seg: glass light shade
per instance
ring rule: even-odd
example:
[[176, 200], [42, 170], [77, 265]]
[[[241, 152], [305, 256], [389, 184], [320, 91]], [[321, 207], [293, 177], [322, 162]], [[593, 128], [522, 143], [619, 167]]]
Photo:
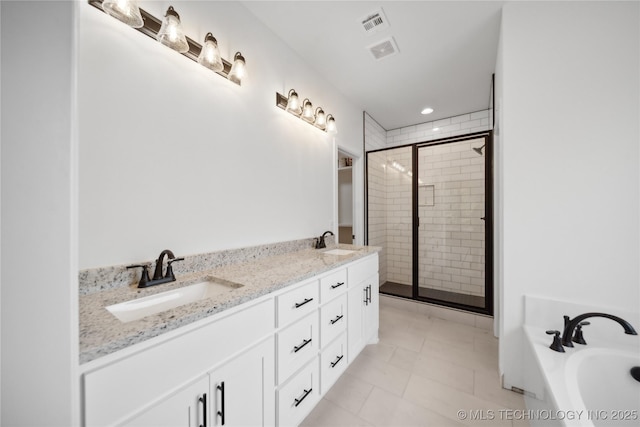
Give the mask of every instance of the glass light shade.
[[327, 121], [326, 130], [329, 134], [333, 135], [337, 134], [337, 129], [336, 125], [335, 120], [332, 115], [328, 115], [327, 117]]
[[211, 70], [215, 72], [223, 71], [224, 67], [220, 53], [218, 47], [216, 39], [213, 37], [212, 33], [208, 33], [205, 37], [205, 40], [198, 58], [198, 63]]
[[299, 98], [297, 93], [292, 89], [289, 93], [289, 95], [287, 103], [286, 110], [291, 112], [297, 115], [300, 115], [301, 111], [302, 111]]
[[303, 119], [309, 122], [313, 122], [315, 117], [314, 118], [314, 113], [312, 103], [307, 99], [303, 102], [303, 106], [302, 117]]
[[112, 16], [121, 21], [134, 28], [139, 28], [143, 27], [144, 23], [136, 0], [106, 0], [101, 4], [102, 8], [108, 15]]
[[170, 6], [167, 11], [159, 31], [156, 37], [159, 42], [181, 53], [185, 53], [189, 51], [189, 46], [181, 26], [178, 13]]
[[234, 57], [234, 61], [228, 76], [228, 79], [238, 84], [240, 84], [242, 80], [247, 77], [246, 64], [245, 59], [240, 52], [237, 52]]
[[314, 124], [315, 126], [320, 128], [321, 129], [325, 129], [326, 123], [326, 117], [324, 111], [319, 106], [316, 111]]

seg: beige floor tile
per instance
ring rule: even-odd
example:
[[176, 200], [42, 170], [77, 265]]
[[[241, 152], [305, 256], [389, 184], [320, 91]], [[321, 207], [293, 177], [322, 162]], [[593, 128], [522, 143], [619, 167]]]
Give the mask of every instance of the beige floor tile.
[[423, 344], [425, 340], [424, 333], [419, 331], [397, 330], [381, 329], [379, 332], [379, 338], [381, 344], [389, 345], [402, 348], [413, 351], [418, 352], [422, 349]]
[[397, 347], [388, 363], [392, 365], [410, 372], [413, 370], [415, 363], [419, 356], [419, 352], [412, 351], [401, 347]]
[[349, 426], [371, 426], [369, 423], [350, 412], [325, 399], [321, 399], [314, 409], [305, 419], [300, 425], [306, 427], [326, 427]]
[[378, 344], [372, 345], [368, 345], [362, 350], [361, 354], [371, 358], [379, 359], [387, 363], [391, 358], [393, 354], [396, 349], [396, 346], [388, 344], [385, 342], [379, 342]]
[[360, 411], [359, 416], [374, 425], [379, 426], [390, 426], [405, 427], [414, 426], [461, 427], [462, 424], [448, 418], [444, 417], [438, 413], [422, 407], [378, 388], [374, 388], [371, 394]]
[[449, 386], [453, 387], [466, 393], [473, 394], [474, 388], [474, 371], [470, 368], [437, 358], [429, 357], [422, 355], [417, 358], [412, 373], [419, 376], [430, 379]]
[[385, 362], [362, 355], [359, 355], [353, 363], [347, 368], [347, 372], [366, 382], [395, 394], [401, 396], [409, 379], [410, 373], [404, 370]]
[[471, 394], [463, 392], [455, 388], [416, 375], [412, 375], [403, 396], [405, 400], [409, 401], [436, 412], [449, 419], [473, 426], [512, 426], [511, 420], [500, 419], [499, 411], [505, 408], [492, 402], [483, 400]]
[[360, 379], [346, 371], [336, 382], [328, 392], [324, 398], [354, 414], [358, 413], [374, 387], [371, 384]]
[[475, 370], [498, 371], [498, 363], [497, 358], [490, 355], [483, 351], [475, 351], [473, 347], [469, 349], [463, 349], [443, 342], [432, 340], [427, 340], [420, 353], [425, 356], [438, 358], [458, 365], [467, 367]]
[[480, 371], [475, 371], [474, 376], [474, 389], [473, 394], [485, 400], [491, 401], [511, 409], [526, 409], [523, 395], [502, 388], [500, 378], [498, 374], [494, 372]]

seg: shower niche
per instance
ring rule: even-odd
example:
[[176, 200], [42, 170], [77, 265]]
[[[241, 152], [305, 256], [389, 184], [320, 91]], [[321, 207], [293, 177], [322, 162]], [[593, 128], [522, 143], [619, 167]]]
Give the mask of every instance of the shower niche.
[[384, 248], [380, 254], [380, 293], [434, 303], [480, 313], [493, 314], [493, 301], [491, 263], [491, 133], [483, 133], [462, 137], [367, 152], [367, 243]]

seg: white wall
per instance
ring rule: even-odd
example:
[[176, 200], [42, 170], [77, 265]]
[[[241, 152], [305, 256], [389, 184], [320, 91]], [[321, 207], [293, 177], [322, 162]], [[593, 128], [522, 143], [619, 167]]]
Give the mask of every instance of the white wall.
[[[80, 268], [153, 260], [162, 249], [170, 248], [177, 254], [192, 254], [316, 236], [327, 230], [337, 231], [335, 197], [335, 144], [358, 156], [362, 155], [362, 114], [237, 2], [214, 2], [180, 1], [173, 4], [180, 15], [187, 35], [200, 42], [209, 30], [217, 38], [223, 57], [229, 60], [237, 50], [245, 56], [250, 77], [238, 87], [83, 2], [80, 6], [79, 101], [80, 117]], [[286, 94], [291, 88], [335, 116], [339, 132], [335, 139], [275, 107], [275, 91]], [[140, 6], [155, 16], [163, 16], [169, 2], [142, 2]], [[362, 215], [362, 202], [356, 205], [355, 215]]]
[[2, 196], [2, 277], [1, 320], [2, 358], [1, 381], [2, 409], [0, 424], [4, 426], [69, 426], [78, 424], [79, 407], [77, 369], [78, 358], [77, 223], [76, 158], [74, 69], [75, 53], [75, 4], [71, 2], [3, 2], [1, 30], [2, 78], [1, 82]]
[[[500, 342], [500, 363], [506, 385], [522, 386], [522, 353], [523, 295], [530, 294], [637, 312], [640, 299], [639, 246], [640, 191], [639, 160], [640, 121], [639, 6], [638, 2], [513, 2], [503, 8], [502, 28], [501, 73], [497, 74], [501, 115], [499, 121], [501, 172], [499, 179], [498, 229], [502, 230], [501, 242], [502, 312], [502, 336]], [[562, 319], [547, 319], [550, 328], [561, 326]]]

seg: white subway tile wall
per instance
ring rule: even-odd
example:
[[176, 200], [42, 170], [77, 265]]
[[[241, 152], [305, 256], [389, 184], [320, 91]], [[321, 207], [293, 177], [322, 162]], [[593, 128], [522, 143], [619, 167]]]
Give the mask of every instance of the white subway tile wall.
[[[484, 297], [485, 258], [484, 222], [479, 218], [484, 217], [484, 157], [471, 150], [482, 146], [483, 140], [479, 139], [419, 149], [419, 210], [420, 220], [419, 243], [419, 286]], [[411, 147], [401, 148], [368, 154], [368, 244], [384, 247], [380, 257], [380, 284], [388, 282], [412, 284], [411, 179]], [[489, 109], [387, 131], [365, 112], [365, 152], [491, 130], [491, 118]]]
[[418, 165], [419, 193], [418, 197], [420, 224], [418, 236], [419, 252], [419, 286], [422, 287], [484, 297], [485, 257], [484, 252], [485, 244], [484, 221], [480, 218], [484, 217], [484, 154], [479, 154], [472, 149], [479, 148], [484, 144], [484, 137], [471, 140], [420, 148], [418, 152]]
[[[491, 129], [490, 110], [482, 110], [480, 111], [439, 120], [391, 130], [386, 132], [386, 147], [390, 147], [427, 141], [485, 131]], [[373, 148], [376, 142], [367, 140], [366, 127], [365, 122], [365, 145], [367, 151], [383, 147], [377, 147]]]

